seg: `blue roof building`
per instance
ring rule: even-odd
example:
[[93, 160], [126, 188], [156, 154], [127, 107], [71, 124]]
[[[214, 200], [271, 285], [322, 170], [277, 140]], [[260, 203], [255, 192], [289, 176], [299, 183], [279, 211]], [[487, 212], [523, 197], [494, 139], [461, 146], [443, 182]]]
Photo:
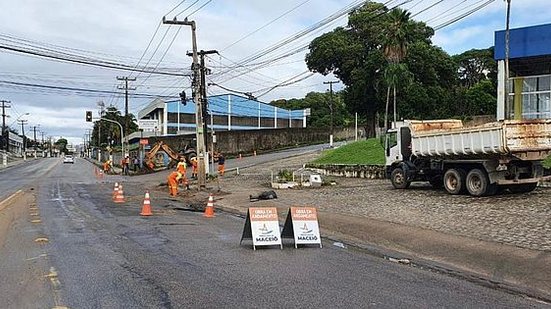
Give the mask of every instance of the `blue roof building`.
[[[497, 119], [524, 119], [551, 118], [551, 24], [533, 26], [509, 30], [509, 78], [507, 79], [505, 66], [506, 58], [506, 32], [502, 30], [495, 33], [495, 44], [494, 57], [498, 62], [498, 98]], [[509, 80], [506, 91], [507, 80]]]
[[[208, 126], [216, 131], [225, 130], [252, 130], [297, 127], [306, 127], [306, 118], [309, 114], [309, 110], [287, 110], [241, 96], [230, 94], [207, 97], [207, 116], [205, 120]], [[166, 101], [157, 98], [138, 113], [138, 120], [157, 120], [157, 125], [143, 131], [154, 131], [155, 135], [170, 135], [191, 133], [196, 131], [195, 106], [193, 100], [187, 100], [185, 106], [180, 100]]]

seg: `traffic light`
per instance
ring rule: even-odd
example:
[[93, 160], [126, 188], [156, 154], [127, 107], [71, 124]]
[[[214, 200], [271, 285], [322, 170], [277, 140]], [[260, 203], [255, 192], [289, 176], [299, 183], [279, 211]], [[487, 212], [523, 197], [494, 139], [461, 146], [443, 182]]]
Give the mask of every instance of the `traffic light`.
[[86, 111], [86, 122], [92, 122], [92, 111]]
[[180, 93], [179, 94], [181, 101], [181, 103], [185, 106], [187, 104], [186, 99], [186, 95], [185, 91], [183, 91]]

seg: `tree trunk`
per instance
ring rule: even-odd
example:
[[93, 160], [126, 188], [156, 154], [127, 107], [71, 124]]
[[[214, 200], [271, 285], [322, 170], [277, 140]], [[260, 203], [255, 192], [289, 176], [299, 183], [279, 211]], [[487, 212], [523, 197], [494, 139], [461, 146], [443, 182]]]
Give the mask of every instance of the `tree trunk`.
[[376, 137], [375, 122], [376, 124], [375, 117], [375, 112], [371, 110], [368, 110], [366, 114], [366, 120], [367, 120], [365, 128], [365, 135], [366, 139]]
[[396, 97], [396, 87], [394, 84], [393, 91], [393, 97], [394, 105], [393, 109], [394, 117], [394, 127], [396, 127], [397, 115]]
[[385, 134], [388, 128], [388, 113], [390, 97], [390, 86], [388, 86], [387, 89], [386, 106], [385, 110], [384, 127]]

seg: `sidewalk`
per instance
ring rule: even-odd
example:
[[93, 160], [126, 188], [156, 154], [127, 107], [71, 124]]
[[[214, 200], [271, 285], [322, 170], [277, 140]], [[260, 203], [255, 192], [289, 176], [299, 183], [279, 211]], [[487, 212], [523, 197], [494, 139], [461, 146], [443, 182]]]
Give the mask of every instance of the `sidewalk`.
[[[416, 220], [430, 220], [430, 216], [415, 207], [414, 203], [402, 214], [394, 212], [391, 202], [380, 201], [375, 198], [365, 196], [362, 191], [351, 191], [343, 187], [303, 190], [277, 190], [278, 199], [249, 203], [249, 194], [268, 190], [264, 177], [255, 176], [255, 171], [267, 170], [273, 166], [280, 168], [301, 166], [303, 161], [311, 160], [315, 154], [309, 154], [302, 158], [288, 159], [249, 169], [241, 170], [242, 176], [227, 175], [219, 180], [221, 191], [217, 193], [218, 183], [211, 183], [207, 186], [215, 193], [215, 208], [245, 216], [248, 207], [277, 207], [280, 217], [280, 224], [284, 222], [289, 206], [312, 205], [318, 207], [320, 228], [323, 237], [332, 241], [338, 241], [388, 260], [405, 258], [411, 262], [408, 267], [419, 267], [472, 281], [487, 286], [536, 297], [546, 301], [551, 301], [551, 251], [544, 249], [532, 249], [536, 244], [527, 244], [525, 247], [470, 237], [469, 233], [458, 234], [439, 231], [410, 224], [400, 224], [376, 218], [381, 214], [372, 213], [364, 205], [363, 212], [355, 215], [354, 207], [361, 207], [359, 200], [384, 208], [390, 217], [400, 215]], [[163, 171], [158, 173], [132, 177], [132, 181], [140, 182], [149, 189], [166, 192], [159, 184], [165, 182], [169, 171]], [[206, 203], [208, 192], [193, 190], [178, 198], [184, 203], [197, 205]], [[445, 209], [457, 210], [453, 206], [457, 199], [444, 194], [431, 197]], [[545, 203], [551, 198], [549, 189], [540, 189], [546, 190], [530, 197], [534, 203]], [[464, 218], [465, 206], [459, 204], [461, 213], [452, 213], [451, 217], [457, 220], [474, 220], [468, 216]], [[372, 185], [381, 183], [370, 182], [366, 180], [349, 180], [352, 185], [357, 182], [373, 191]], [[498, 220], [487, 223], [498, 231], [502, 228], [508, 228]], [[427, 198], [427, 192], [419, 190], [421, 203], [432, 203]], [[495, 212], [495, 207], [482, 205], [483, 210]], [[510, 196], [505, 196], [500, 203], [509, 204]], [[444, 224], [453, 225], [446, 216], [442, 216]], [[326, 190], [331, 190], [338, 198], [326, 195]], [[414, 211], [420, 212], [417, 217], [413, 217], [408, 213]], [[521, 221], [509, 223], [513, 226], [522, 225]], [[546, 224], [541, 232], [546, 234], [549, 228]], [[397, 196], [390, 195], [389, 200], [396, 200]], [[516, 195], [511, 198], [519, 199], [526, 198]], [[483, 199], [468, 199], [471, 203]], [[393, 195], [404, 191], [391, 191]], [[512, 244], [519, 240], [513, 236]], [[491, 205], [494, 200], [486, 200]], [[534, 214], [521, 213], [526, 216]], [[487, 220], [484, 216], [479, 220]], [[538, 214], [545, 217], [546, 213]], [[545, 244], [540, 248], [547, 248]]]

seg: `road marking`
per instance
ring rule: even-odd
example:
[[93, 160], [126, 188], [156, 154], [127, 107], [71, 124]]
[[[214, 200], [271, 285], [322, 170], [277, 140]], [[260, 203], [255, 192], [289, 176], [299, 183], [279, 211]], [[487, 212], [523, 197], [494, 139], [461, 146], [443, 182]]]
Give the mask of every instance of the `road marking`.
[[47, 257], [47, 254], [40, 254], [39, 256], [31, 258], [26, 259], [26, 261], [29, 261], [38, 259], [43, 257]]
[[14, 193], [7, 198], [1, 202], [0, 203], [0, 211], [4, 209], [8, 204], [9, 201], [14, 198], [18, 195], [23, 192], [22, 190], [18, 190], [18, 191]]
[[47, 242], [49, 241], [48, 238], [42, 237], [38, 237], [40, 238], [36, 238], [35, 241], [36, 242], [38, 243], [43, 242]]
[[31, 223], [41, 223], [41, 220], [39, 219], [35, 219], [37, 220], [31, 220]]

